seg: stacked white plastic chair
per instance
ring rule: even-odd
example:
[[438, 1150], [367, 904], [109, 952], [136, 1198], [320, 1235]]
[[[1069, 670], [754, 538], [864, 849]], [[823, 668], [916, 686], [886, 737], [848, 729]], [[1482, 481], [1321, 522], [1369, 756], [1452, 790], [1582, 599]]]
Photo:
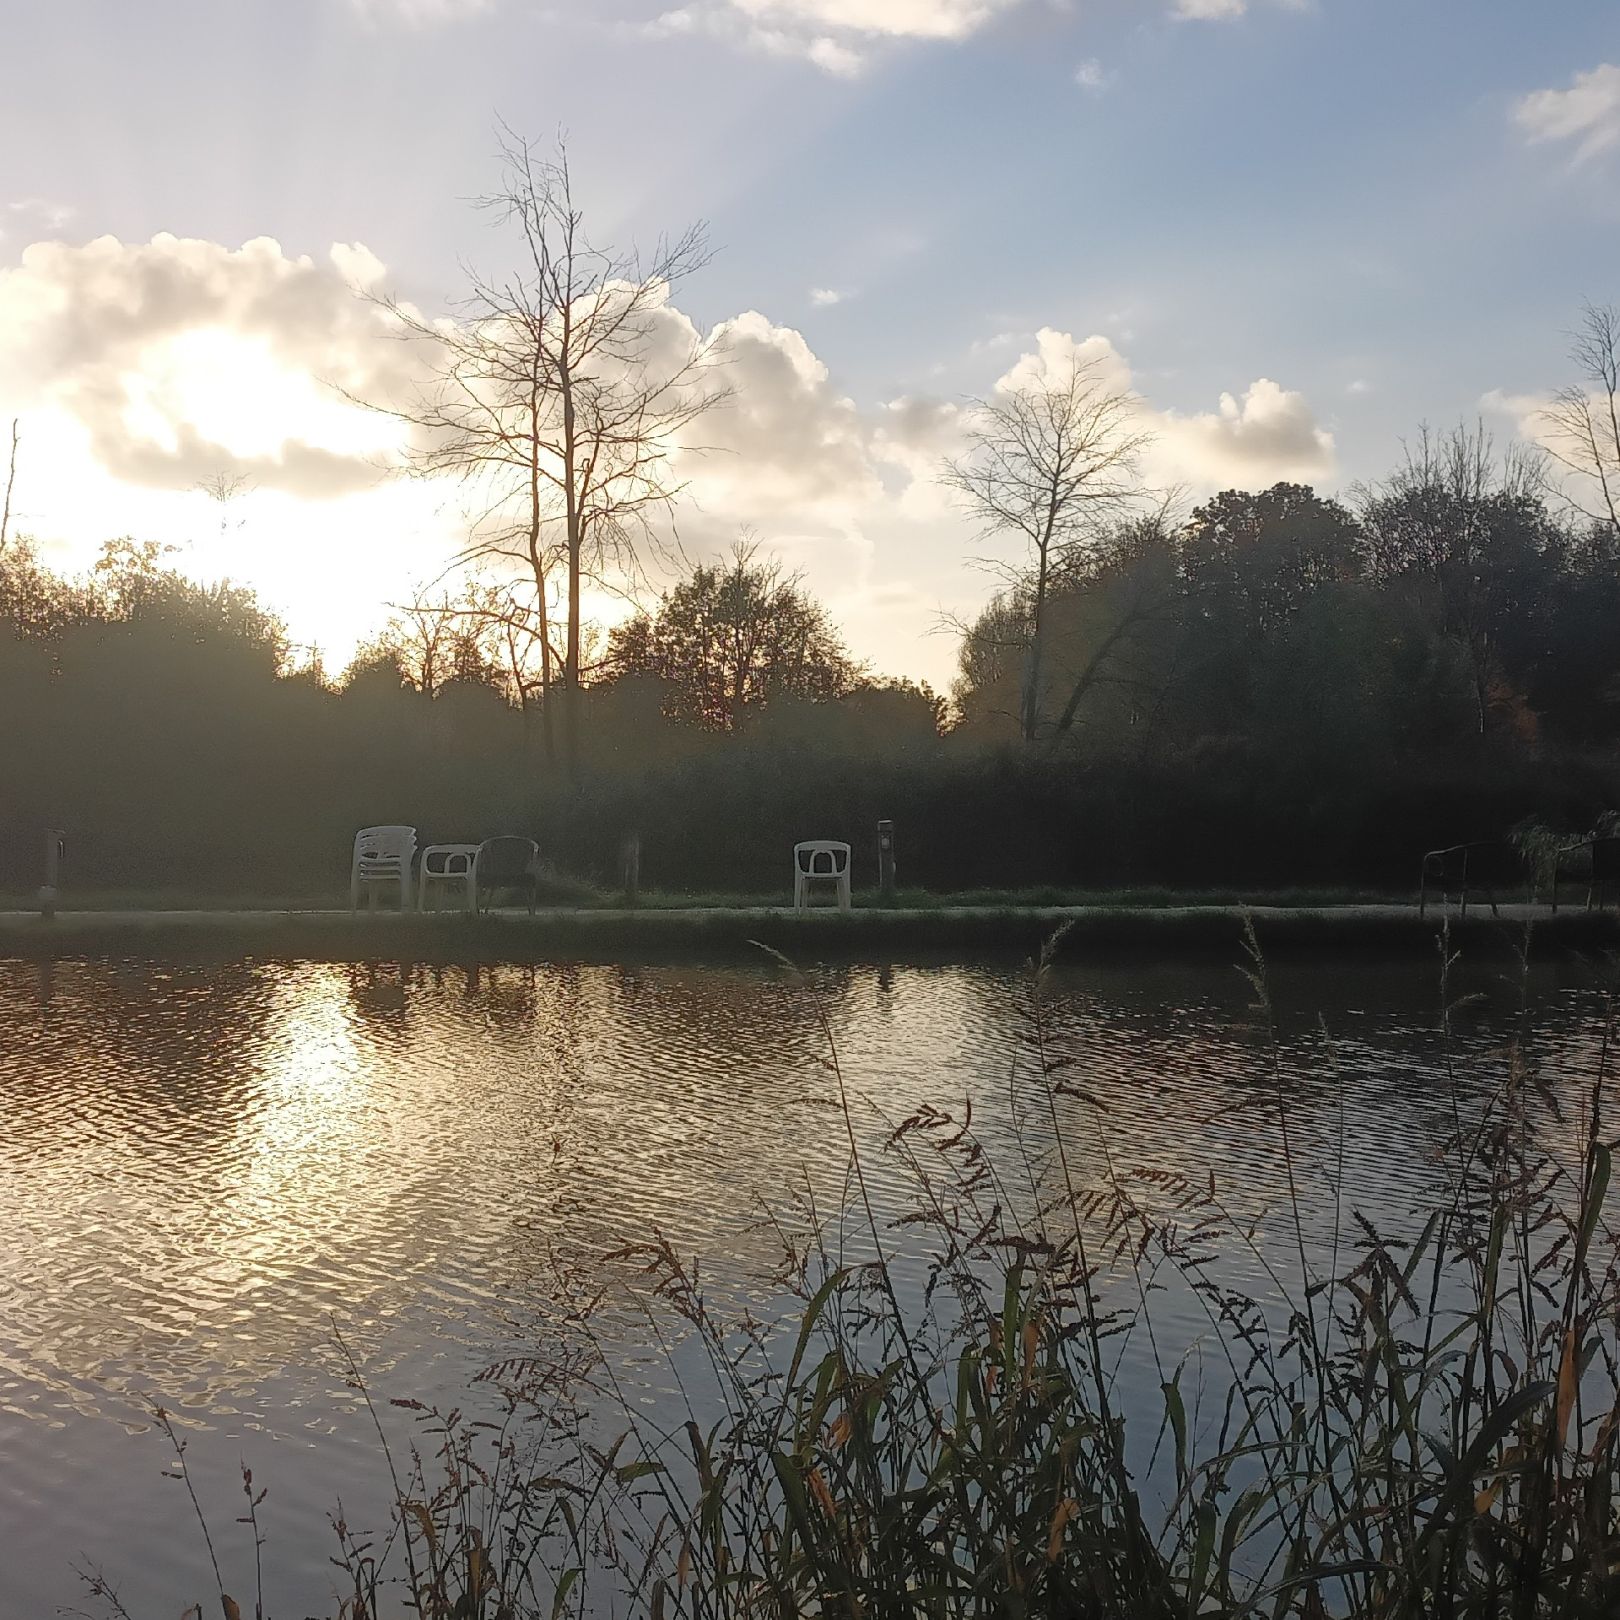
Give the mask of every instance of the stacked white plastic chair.
[[835, 888], [838, 909], [846, 911], [852, 907], [850, 869], [851, 846], [846, 842], [827, 840], [810, 840], [794, 845], [794, 909], [799, 910], [809, 909], [813, 885], [830, 885]]
[[351, 867], [350, 896], [351, 911], [357, 909], [363, 891], [374, 906], [378, 889], [396, 885], [401, 910], [410, 909], [412, 893], [412, 865], [416, 847], [416, 828], [409, 826], [388, 825], [363, 828], [356, 834]]

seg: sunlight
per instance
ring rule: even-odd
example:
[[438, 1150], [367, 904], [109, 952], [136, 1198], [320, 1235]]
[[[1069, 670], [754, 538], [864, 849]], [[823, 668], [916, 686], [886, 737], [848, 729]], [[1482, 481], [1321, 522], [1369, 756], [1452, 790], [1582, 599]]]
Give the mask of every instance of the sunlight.
[[185, 429], [190, 429], [230, 457], [245, 460], [278, 459], [289, 444], [301, 444], [346, 456], [385, 456], [397, 448], [403, 432], [390, 418], [354, 406], [319, 377], [283, 363], [268, 340], [251, 332], [200, 325], [168, 336], [144, 348], [138, 368], [123, 371], [119, 380], [128, 400], [123, 421], [132, 437], [149, 439], [171, 453], [177, 449]]

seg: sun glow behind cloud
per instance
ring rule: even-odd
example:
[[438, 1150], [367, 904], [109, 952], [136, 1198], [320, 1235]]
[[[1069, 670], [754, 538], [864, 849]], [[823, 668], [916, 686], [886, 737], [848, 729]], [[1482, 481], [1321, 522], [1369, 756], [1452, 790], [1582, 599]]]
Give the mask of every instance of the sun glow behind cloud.
[[118, 374], [126, 401], [120, 417], [131, 438], [151, 441], [171, 457], [181, 453], [182, 427], [191, 427], [202, 440], [218, 447], [232, 461], [276, 461], [289, 443], [300, 443], [352, 461], [376, 458], [379, 478], [402, 446], [404, 435], [398, 424], [382, 414], [357, 407], [307, 371], [288, 366], [265, 337], [216, 325], [170, 333], [142, 350], [135, 365]]

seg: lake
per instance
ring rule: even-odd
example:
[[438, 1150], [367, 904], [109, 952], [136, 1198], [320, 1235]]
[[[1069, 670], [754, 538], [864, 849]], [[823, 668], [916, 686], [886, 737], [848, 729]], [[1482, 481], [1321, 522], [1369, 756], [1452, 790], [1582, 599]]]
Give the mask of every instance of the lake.
[[[169, 1615], [212, 1590], [202, 1545], [148, 1405], [160, 1400], [182, 1424], [191, 1476], [215, 1524], [228, 1584], [245, 1593], [251, 1551], [235, 1524], [242, 1462], [264, 1487], [273, 1614], [325, 1614], [334, 1544], [327, 1516], [340, 1500], [351, 1524], [381, 1521], [376, 1443], [332, 1336], [338, 1325], [377, 1396], [464, 1402], [479, 1371], [532, 1345], [546, 1320], [557, 1270], [659, 1231], [701, 1262], [712, 1298], [768, 1309], [774, 1244], [762, 1210], [792, 1211], [800, 1187], [826, 1208], [845, 1195], [848, 1156], [820, 1017], [832, 1035], [880, 1220], [896, 1217], [915, 1197], [906, 1167], [882, 1145], [893, 1123], [926, 1103], [960, 1113], [967, 1098], [992, 1157], [1014, 1154], [1018, 1101], [1034, 1084], [1028, 978], [1020, 964], [843, 965], [813, 970], [814, 998], [779, 965], [398, 967], [262, 961], [191, 967], [123, 960], [0, 963], [0, 1491], [6, 1616], [42, 1616], [84, 1600], [73, 1561], [103, 1566], [135, 1614]], [[1318, 959], [1277, 965], [1272, 976], [1276, 1047], [1234, 966], [1133, 959], [1060, 965], [1045, 1001], [1051, 1050], [1101, 1105], [1062, 1098], [1062, 1127], [1077, 1176], [1098, 1179], [1105, 1167], [1215, 1179], [1230, 1207], [1282, 1253], [1282, 1108], [1292, 1131], [1306, 1241], [1325, 1250], [1333, 1227], [1334, 1187], [1392, 1231], [1408, 1227], [1455, 1120], [1501, 1078], [1504, 1040], [1528, 1014], [1555, 1101], [1537, 1117], [1552, 1152], [1573, 1150], [1580, 1093], [1597, 1065], [1603, 977], [1574, 962], [1522, 976], [1482, 964], [1451, 988], [1477, 997], [1455, 1015], [1459, 1078], [1448, 1080], [1436, 968]], [[636, 1313], [609, 1300], [602, 1329], [646, 1402], [666, 1392]], [[1238, 1254], [1228, 1262], [1263, 1293], [1266, 1267]]]

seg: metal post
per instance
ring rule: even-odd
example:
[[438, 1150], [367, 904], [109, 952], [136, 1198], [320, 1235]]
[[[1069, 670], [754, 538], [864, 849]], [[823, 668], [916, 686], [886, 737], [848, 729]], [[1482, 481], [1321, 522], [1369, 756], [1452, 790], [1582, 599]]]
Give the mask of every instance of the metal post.
[[894, 827], [892, 820], [884, 819], [878, 822], [878, 856], [880, 891], [883, 902], [892, 905], [895, 897], [895, 850]]
[[59, 893], [60, 868], [65, 849], [65, 835], [61, 829], [48, 829], [45, 834], [44, 882], [37, 894], [42, 917], [47, 920], [54, 919]]
[[628, 907], [635, 907], [639, 902], [639, 883], [641, 842], [639, 834], [631, 834], [626, 838], [622, 847], [622, 883], [624, 904]]

